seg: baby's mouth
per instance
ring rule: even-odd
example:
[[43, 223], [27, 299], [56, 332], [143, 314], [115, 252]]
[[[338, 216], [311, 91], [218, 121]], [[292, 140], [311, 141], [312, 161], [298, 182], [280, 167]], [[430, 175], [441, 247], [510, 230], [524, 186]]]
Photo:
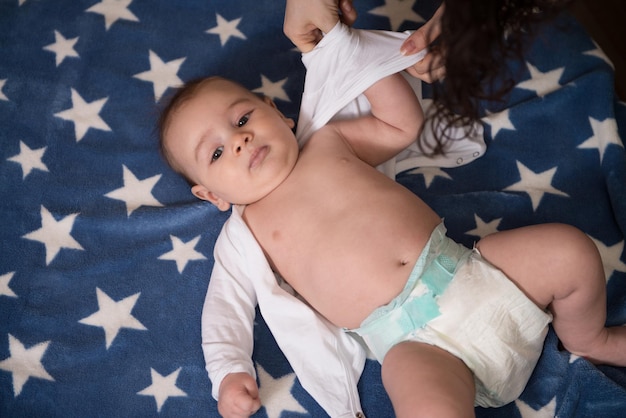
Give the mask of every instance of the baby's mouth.
[[254, 168], [261, 164], [267, 155], [269, 148], [268, 146], [261, 146], [263, 147], [256, 148], [253, 152], [251, 156], [250, 161], [249, 168]]

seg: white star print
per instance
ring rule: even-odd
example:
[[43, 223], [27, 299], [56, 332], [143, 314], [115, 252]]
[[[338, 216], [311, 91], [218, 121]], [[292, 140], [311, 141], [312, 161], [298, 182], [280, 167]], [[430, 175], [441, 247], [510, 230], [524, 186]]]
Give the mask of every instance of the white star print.
[[10, 161], [15, 162], [21, 165], [23, 177], [21, 178], [25, 179], [30, 174], [33, 169], [37, 169], [48, 173], [48, 168], [42, 161], [43, 154], [45, 153], [47, 147], [44, 147], [34, 150], [28, 147], [24, 142], [20, 141], [20, 153], [7, 159]]
[[108, 193], [104, 196], [114, 199], [124, 201], [127, 209], [127, 216], [129, 216], [141, 206], [147, 206], [160, 207], [164, 206], [152, 195], [152, 190], [161, 177], [161, 175], [156, 175], [140, 181], [126, 166], [123, 166], [123, 176], [124, 186]]
[[268, 373], [257, 363], [257, 367], [259, 380], [259, 398], [263, 401], [263, 405], [269, 418], [279, 418], [283, 411], [290, 411], [298, 413], [305, 413], [307, 412], [298, 402], [291, 393], [291, 389], [294, 383], [296, 377], [294, 373], [290, 373], [279, 378], [275, 379]]
[[614, 69], [614, 65], [612, 62], [606, 55], [598, 45], [594, 40], [595, 48], [592, 50], [586, 51], [582, 54], [599, 58], [607, 63], [610, 67]]
[[79, 142], [85, 135], [89, 128], [99, 129], [105, 131], [111, 131], [110, 127], [100, 118], [99, 114], [103, 106], [107, 102], [108, 98], [101, 99], [88, 103], [72, 88], [71, 91], [72, 108], [55, 114], [56, 117], [73, 122], [75, 129], [76, 141]]
[[420, 167], [410, 171], [409, 174], [423, 174], [426, 188], [429, 188], [432, 183], [436, 177], [441, 177], [452, 180], [451, 176], [439, 168], [435, 167]]
[[581, 358], [580, 356], [570, 353], [569, 359], [568, 363], [571, 364], [575, 362], [577, 360]]
[[554, 397], [549, 403], [537, 410], [532, 409], [529, 405], [519, 399], [515, 401], [516, 406], [517, 406], [519, 411], [522, 418], [551, 418], [555, 417], [556, 405], [556, 397]]
[[424, 18], [422, 17], [413, 10], [414, 1], [400, 0], [385, 0], [385, 5], [372, 9], [368, 13], [389, 18], [392, 31], [397, 31], [404, 21], [412, 21], [418, 23], [425, 22]]
[[12, 290], [9, 286], [9, 282], [10, 282], [15, 272], [10, 272], [0, 276], [0, 296], [17, 297], [17, 296]]
[[535, 67], [529, 63], [526, 63], [530, 73], [531, 79], [527, 80], [516, 85], [517, 88], [534, 91], [539, 97], [543, 97], [561, 87], [559, 81], [564, 71], [564, 67], [545, 72], [541, 72]]
[[476, 225], [475, 229], [468, 231], [464, 234], [475, 236], [482, 238], [493, 233], [498, 232], [498, 227], [502, 219], [503, 218], [498, 218], [488, 222], [483, 221], [482, 219], [475, 214], [474, 216]]
[[240, 31], [236, 28], [242, 19], [240, 18], [228, 21], [218, 14], [216, 14], [217, 26], [213, 27], [205, 32], [207, 33], [219, 35], [221, 44], [223, 47], [231, 37], [239, 38], [244, 40], [248, 38]]
[[273, 82], [268, 78], [261, 74], [262, 86], [253, 90], [253, 92], [261, 93], [273, 100], [278, 99], [288, 102], [291, 102], [283, 87], [289, 78], [285, 78], [276, 82]]
[[23, 236], [23, 238], [43, 243], [45, 247], [46, 257], [46, 265], [49, 265], [59, 252], [63, 248], [79, 250], [83, 250], [83, 248], [71, 235], [71, 231], [78, 214], [72, 214], [65, 217], [58, 221], [53, 216], [43, 205], [40, 211], [42, 225], [40, 229], [31, 232]]
[[158, 101], [166, 90], [170, 87], [180, 87], [183, 83], [177, 74], [181, 66], [186, 59], [187, 58], [181, 58], [170, 61], [166, 63], [157, 56], [151, 49], [149, 53], [150, 70], [135, 75], [133, 77], [153, 83], [155, 101]]
[[136, 394], [147, 396], [154, 396], [157, 406], [157, 412], [160, 412], [163, 405], [169, 397], [187, 397], [187, 394], [176, 386], [176, 381], [181, 370], [181, 367], [169, 375], [164, 377], [155, 370], [151, 368], [151, 376], [152, 384]]
[[610, 144], [614, 144], [623, 148], [623, 144], [621, 143], [616, 120], [613, 118], [607, 118], [603, 121], [599, 121], [589, 116], [589, 120], [593, 133], [593, 135], [580, 145], [577, 147], [580, 149], [598, 149], [600, 156], [600, 163], [602, 163], [603, 158], [607, 149]]
[[180, 239], [170, 234], [173, 249], [157, 258], [161, 260], [174, 260], [177, 266], [178, 272], [182, 274], [183, 271], [189, 261], [194, 260], [206, 260], [205, 256], [194, 249], [200, 239], [200, 235], [185, 243]]
[[50, 341], [39, 343], [27, 349], [18, 339], [8, 333], [10, 358], [0, 361], [0, 369], [10, 372], [12, 376], [14, 392], [16, 398], [21, 392], [26, 382], [32, 377], [51, 381], [55, 380], [45, 369], [41, 362], [41, 360], [47, 349]]
[[140, 292], [116, 302], [100, 289], [96, 287], [97, 298], [99, 310], [91, 315], [80, 320], [79, 323], [98, 327], [102, 327], [105, 333], [106, 348], [108, 349], [122, 328], [126, 328], [140, 330], [148, 330], [131, 313], [140, 295]]
[[485, 123], [489, 124], [491, 128], [491, 138], [495, 139], [497, 134], [503, 129], [510, 130], [516, 130], [509, 117], [510, 109], [507, 109], [501, 112], [493, 113], [488, 112], [488, 115], [482, 119]]
[[102, 0], [101, 2], [94, 5], [87, 9], [86, 11], [103, 15], [105, 19], [105, 27], [107, 31], [113, 23], [120, 19], [137, 22], [140, 20], [127, 8], [133, 0]]
[[9, 101], [8, 97], [4, 94], [2, 90], [3, 90], [5, 84], [8, 79], [0, 79], [0, 100], [7, 101]]
[[43, 47], [43, 49], [55, 53], [56, 57], [56, 65], [57, 67], [63, 62], [65, 58], [70, 57], [79, 57], [79, 55], [74, 49], [74, 45], [78, 42], [79, 37], [74, 38], [70, 39], [66, 39], [61, 33], [55, 30], [54, 32], [55, 36], [55, 43]]
[[531, 170], [518, 161], [517, 162], [517, 167], [521, 178], [521, 180], [502, 190], [507, 191], [515, 191], [527, 193], [531, 199], [533, 210], [536, 210], [545, 193], [553, 194], [565, 197], [569, 197], [569, 195], [555, 188], [551, 184], [552, 180], [557, 170], [557, 167], [544, 171], [540, 173], [536, 173]]
[[620, 260], [624, 249], [624, 240], [609, 247], [599, 240], [592, 238], [600, 253], [603, 263], [606, 281], [607, 283], [615, 271], [624, 272], [626, 273], [626, 263]]

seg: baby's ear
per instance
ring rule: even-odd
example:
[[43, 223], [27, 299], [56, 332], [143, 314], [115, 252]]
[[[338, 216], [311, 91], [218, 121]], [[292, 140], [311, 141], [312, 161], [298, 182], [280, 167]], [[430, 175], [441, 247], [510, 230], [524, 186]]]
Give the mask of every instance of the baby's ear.
[[295, 127], [295, 123], [293, 119], [289, 118], [288, 118], [279, 110], [274, 101], [270, 98], [264, 95], [263, 99], [266, 103], [275, 109], [280, 115], [289, 128], [292, 129]]
[[215, 206], [221, 211], [226, 211], [230, 209], [230, 203], [225, 201], [218, 196], [201, 185], [194, 185], [191, 189], [192, 193], [199, 199], [207, 201], [211, 203]]

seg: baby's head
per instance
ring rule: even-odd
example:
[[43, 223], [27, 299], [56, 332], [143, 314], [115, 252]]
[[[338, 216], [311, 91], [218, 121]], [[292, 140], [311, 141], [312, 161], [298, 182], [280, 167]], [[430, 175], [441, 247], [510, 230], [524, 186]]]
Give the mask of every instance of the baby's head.
[[211, 77], [188, 83], [175, 94], [161, 115], [159, 126], [161, 151], [167, 162], [173, 169], [185, 177], [192, 186], [192, 193], [199, 198], [211, 202], [221, 210], [228, 210], [231, 204], [248, 204], [256, 202], [271, 192], [289, 175], [298, 158], [298, 146], [293, 133], [294, 122], [283, 115], [270, 99], [260, 97], [235, 82], [219, 77]]

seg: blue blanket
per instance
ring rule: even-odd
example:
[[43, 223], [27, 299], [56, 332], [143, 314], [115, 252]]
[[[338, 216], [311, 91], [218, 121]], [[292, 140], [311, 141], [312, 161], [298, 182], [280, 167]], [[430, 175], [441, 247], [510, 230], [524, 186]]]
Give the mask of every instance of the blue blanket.
[[[213, 243], [227, 215], [193, 198], [185, 182], [167, 168], [158, 155], [155, 127], [161, 96], [187, 79], [221, 73], [273, 98], [286, 114], [296, 120], [304, 77], [300, 56], [282, 33], [284, 1], [57, 0], [0, 0], [0, 299], [0, 417], [47, 417], [218, 416], [200, 346], [200, 314], [211, 270]], [[452, 169], [418, 168], [400, 174], [397, 180], [425, 199], [445, 219], [451, 236], [468, 245], [488, 233], [534, 223], [557, 221], [576, 225], [594, 239], [603, 257], [607, 277], [609, 325], [626, 324], [626, 256], [623, 249], [626, 226], [626, 106], [614, 97], [612, 65], [580, 26], [566, 15], [555, 24], [544, 28], [528, 52], [516, 87], [505, 103], [484, 103], [487, 155], [468, 165]], [[562, 350], [554, 333], [549, 333], [540, 362], [520, 399], [500, 409], [477, 409], [478, 417], [622, 417], [626, 408], [626, 369], [593, 365]], [[255, 327], [255, 359], [264, 406], [256, 417], [326, 416], [313, 399], [304, 391], [259, 315]], [[398, 30], [417, 28], [434, 11], [437, 1], [358, 0], [359, 27]], [[364, 411], [370, 417], [394, 416], [381, 382], [379, 364], [369, 359], [359, 385]]]

